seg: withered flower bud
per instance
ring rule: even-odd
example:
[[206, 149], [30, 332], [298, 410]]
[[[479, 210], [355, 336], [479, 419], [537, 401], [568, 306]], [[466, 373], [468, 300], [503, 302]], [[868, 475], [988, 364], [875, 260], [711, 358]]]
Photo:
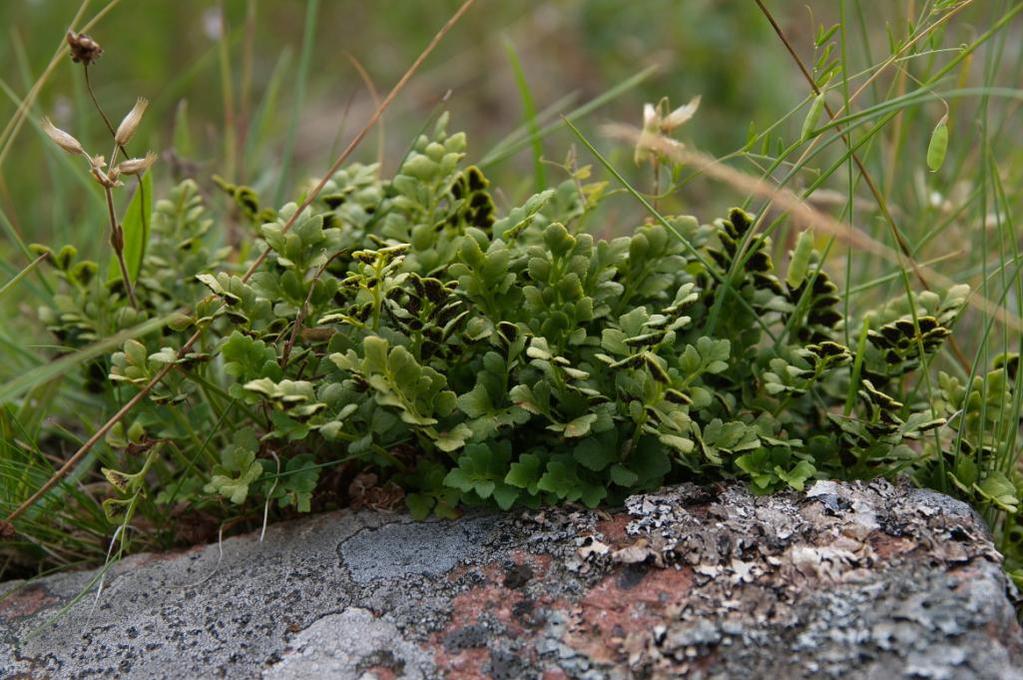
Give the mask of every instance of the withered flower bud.
[[76, 63], [80, 62], [88, 66], [99, 58], [103, 51], [101, 47], [97, 42], [87, 35], [80, 33], [75, 33], [69, 30], [66, 37], [70, 50], [72, 61]]
[[44, 117], [41, 122], [41, 126], [44, 133], [55, 143], [68, 153], [75, 155], [87, 155], [81, 144], [77, 139], [67, 132], [56, 127], [48, 118]]
[[667, 98], [662, 98], [656, 106], [649, 103], [645, 104], [643, 111], [643, 127], [634, 152], [634, 160], [637, 164], [656, 159], [658, 155], [655, 151], [659, 136], [668, 135], [691, 119], [699, 108], [701, 98], [698, 94], [686, 104], [677, 108], [672, 111], [668, 111], [669, 104]]
[[149, 103], [147, 99], [139, 97], [134, 106], [121, 122], [116, 131], [115, 138], [115, 142], [121, 146], [126, 145], [131, 138], [135, 133], [141, 121], [143, 115]]
[[669, 133], [688, 121], [693, 118], [699, 107], [701, 100], [701, 96], [697, 95], [686, 104], [677, 108], [673, 111], [665, 116], [661, 123], [663, 131]]
[[140, 175], [146, 172], [153, 164], [157, 160], [157, 156], [154, 152], [149, 151], [144, 158], [136, 158], [128, 159], [119, 163], [116, 168], [117, 174], [130, 175]]

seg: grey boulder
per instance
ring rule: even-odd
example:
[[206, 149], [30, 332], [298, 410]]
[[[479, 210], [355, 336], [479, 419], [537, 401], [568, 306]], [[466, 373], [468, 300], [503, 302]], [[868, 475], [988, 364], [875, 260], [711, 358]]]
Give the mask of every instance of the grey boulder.
[[415, 522], [401, 514], [368, 511], [330, 513], [269, 527], [264, 541], [251, 534], [176, 554], [132, 556], [107, 570], [98, 596], [99, 571], [60, 574], [36, 581], [0, 583], [0, 677], [271, 678], [670, 678], [1022, 678], [1023, 640], [1013, 605], [1014, 593], [983, 522], [968, 506], [947, 497], [886, 482], [844, 483], [821, 481], [804, 492], [754, 497], [742, 485], [680, 486], [630, 498], [624, 509], [608, 511], [557, 509], [511, 514], [470, 514], [456, 521]]

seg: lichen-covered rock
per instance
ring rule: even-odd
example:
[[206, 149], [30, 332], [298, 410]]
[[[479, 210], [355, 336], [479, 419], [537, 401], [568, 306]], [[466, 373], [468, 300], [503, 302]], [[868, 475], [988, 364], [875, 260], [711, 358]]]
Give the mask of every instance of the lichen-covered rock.
[[539, 513], [470, 516], [457, 521], [416, 523], [403, 516], [378, 512], [334, 513], [270, 527], [264, 543], [249, 535], [176, 555], [137, 555], [110, 568], [97, 598], [97, 572], [63, 574], [33, 582], [0, 585], [0, 677], [65, 677], [474, 678], [603, 678], [662, 677], [1022, 678], [1023, 640], [997, 554], [980, 519], [967, 506], [940, 495], [878, 481], [867, 483], [818, 482], [805, 492], [755, 498], [740, 486], [700, 487], [685, 485], [629, 499], [626, 509], [611, 513], [550, 509]]

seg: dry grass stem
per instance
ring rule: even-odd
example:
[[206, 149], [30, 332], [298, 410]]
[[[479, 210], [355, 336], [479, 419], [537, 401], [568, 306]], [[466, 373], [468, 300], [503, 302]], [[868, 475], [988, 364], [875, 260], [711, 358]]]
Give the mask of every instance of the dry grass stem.
[[[709, 177], [726, 183], [742, 192], [770, 200], [791, 215], [796, 224], [826, 233], [862, 252], [875, 255], [902, 267], [904, 258], [895, 250], [853, 226], [815, 208], [790, 190], [735, 169], [718, 161], [711, 156], [688, 148], [676, 141], [663, 137], [652, 138], [648, 136], [643, 139], [656, 151], [676, 162], [690, 165]], [[1016, 332], [1023, 332], [1023, 320], [999, 305], [973, 291], [969, 299], [970, 305], [994, 318]], [[603, 127], [607, 136], [633, 144], [639, 143], [643, 131], [633, 126], [614, 124]], [[922, 264], [914, 265], [931, 280], [946, 288], [956, 285], [955, 281]]]

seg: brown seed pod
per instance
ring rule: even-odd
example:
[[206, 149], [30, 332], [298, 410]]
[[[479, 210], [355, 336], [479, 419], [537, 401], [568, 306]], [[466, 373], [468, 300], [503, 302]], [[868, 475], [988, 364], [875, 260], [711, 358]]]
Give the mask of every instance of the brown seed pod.
[[87, 66], [91, 64], [101, 56], [103, 51], [100, 45], [90, 37], [82, 33], [75, 33], [69, 30], [66, 37], [67, 42], [70, 48], [71, 56], [73, 62], [77, 63], [81, 62]]

